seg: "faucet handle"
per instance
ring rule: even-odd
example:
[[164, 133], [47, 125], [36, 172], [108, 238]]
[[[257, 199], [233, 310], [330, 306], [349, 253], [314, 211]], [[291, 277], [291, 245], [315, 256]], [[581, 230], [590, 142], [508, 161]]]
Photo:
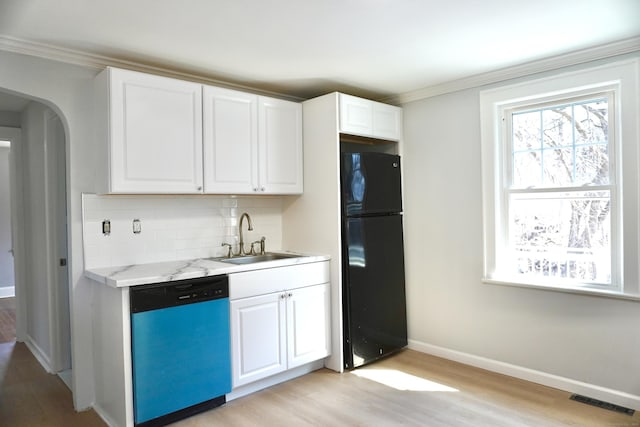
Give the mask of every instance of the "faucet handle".
[[232, 247], [232, 245], [228, 243], [224, 242], [226, 243], [222, 243], [222, 247], [228, 247], [228, 250], [227, 257], [230, 258], [233, 256]]
[[258, 240], [251, 243], [250, 254], [253, 255], [258, 255], [259, 253], [254, 249], [254, 245], [262, 243], [260, 242], [262, 241]]
[[260, 244], [260, 251], [261, 255], [264, 255], [265, 253], [265, 249], [266, 237], [264, 236], [262, 236], [259, 242]]

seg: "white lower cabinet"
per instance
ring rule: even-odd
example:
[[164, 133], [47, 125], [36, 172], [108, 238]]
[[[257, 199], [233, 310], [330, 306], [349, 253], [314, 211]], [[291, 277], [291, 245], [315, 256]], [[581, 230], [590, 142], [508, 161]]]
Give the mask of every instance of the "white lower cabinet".
[[231, 318], [233, 371], [232, 380], [234, 388], [325, 357], [329, 354], [329, 283], [230, 301]]
[[287, 365], [286, 354], [286, 310], [283, 303], [282, 294], [270, 294], [230, 301], [232, 339], [232, 383], [234, 388], [277, 373], [284, 371]]
[[[232, 365], [232, 382], [234, 388], [322, 359], [330, 354], [330, 287], [328, 281], [328, 262], [294, 267], [262, 270], [260, 275], [255, 272], [232, 274], [230, 278], [230, 294]], [[255, 296], [247, 296], [251, 291], [244, 292], [237, 288], [256, 289], [255, 278], [262, 276], [262, 289], [266, 290], [278, 285], [268, 278], [276, 279], [281, 276], [285, 282], [279, 282], [282, 290]], [[300, 288], [286, 283], [287, 279], [305, 276]], [[236, 294], [243, 297], [234, 298], [234, 284], [236, 288]], [[314, 281], [319, 284], [305, 286]]]
[[330, 292], [328, 283], [324, 284], [291, 290], [286, 295], [287, 325], [287, 368], [292, 368], [326, 357], [329, 353], [329, 298]]

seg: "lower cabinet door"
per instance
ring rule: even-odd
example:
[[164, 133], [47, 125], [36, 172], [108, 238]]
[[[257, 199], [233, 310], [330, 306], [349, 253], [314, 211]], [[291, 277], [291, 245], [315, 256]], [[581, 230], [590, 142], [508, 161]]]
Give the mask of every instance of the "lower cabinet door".
[[274, 293], [271, 294], [234, 300], [230, 302], [231, 318], [232, 350], [232, 380], [234, 388], [269, 376], [283, 371], [287, 368], [286, 351], [286, 293]]
[[287, 292], [287, 316], [288, 369], [293, 368], [329, 356], [330, 350], [329, 299], [330, 295], [328, 283], [309, 287], [294, 289]]

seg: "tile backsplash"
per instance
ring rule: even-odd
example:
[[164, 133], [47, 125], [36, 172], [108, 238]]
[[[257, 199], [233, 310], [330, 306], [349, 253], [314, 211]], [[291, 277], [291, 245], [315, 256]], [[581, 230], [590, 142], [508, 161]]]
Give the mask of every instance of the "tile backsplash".
[[[188, 196], [143, 195], [114, 195], [102, 196], [91, 194], [83, 194], [83, 234], [85, 269], [167, 261], [222, 256], [226, 254], [223, 242], [232, 243], [235, 252], [238, 248], [238, 222], [243, 212], [249, 213], [254, 227], [254, 231], [248, 231], [246, 222], [243, 229], [245, 249], [249, 248], [251, 242], [266, 236], [266, 248], [270, 251], [281, 249], [282, 235], [282, 199], [275, 197]], [[110, 221], [110, 231], [108, 235], [103, 234], [102, 225], [104, 220]], [[139, 233], [134, 233], [134, 220], [138, 220]]]

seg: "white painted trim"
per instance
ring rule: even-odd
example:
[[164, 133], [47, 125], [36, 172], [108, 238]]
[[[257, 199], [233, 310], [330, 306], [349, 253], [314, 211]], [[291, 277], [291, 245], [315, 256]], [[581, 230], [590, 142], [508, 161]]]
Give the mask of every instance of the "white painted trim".
[[10, 148], [11, 146], [11, 142], [7, 140], [0, 140], [0, 148]]
[[5, 287], [0, 287], [0, 298], [4, 298], [15, 297], [15, 287], [13, 286], [3, 286]]
[[73, 391], [72, 386], [72, 370], [70, 369], [66, 369], [68, 370], [61, 371], [57, 374], [59, 378], [63, 381], [70, 391]]
[[408, 92], [387, 98], [382, 101], [394, 104], [402, 104], [436, 96], [444, 94], [527, 76], [535, 74], [616, 56], [640, 51], [640, 37], [635, 37], [616, 42], [576, 51], [522, 64], [443, 83], [431, 86], [418, 90]]
[[640, 396], [563, 377], [483, 357], [426, 343], [415, 340], [409, 340], [409, 348], [421, 352], [490, 371], [569, 392], [576, 393], [637, 410], [640, 410]]
[[[483, 281], [510, 283], [513, 279], [501, 269], [500, 262], [504, 257], [506, 229], [502, 219], [506, 217], [501, 181], [503, 174], [505, 152], [502, 142], [502, 113], [507, 107], [552, 99], [591, 91], [616, 90], [616, 110], [620, 115], [615, 128], [617, 148], [614, 158], [617, 163], [615, 181], [624, 184], [624, 194], [614, 194], [621, 200], [618, 224], [612, 224], [612, 228], [622, 226], [621, 247], [614, 248], [614, 259], [619, 265], [620, 277], [612, 276], [612, 288], [609, 294], [591, 292], [593, 296], [609, 296], [616, 292], [632, 299], [640, 294], [640, 266], [636, 260], [640, 260], [640, 223], [637, 219], [640, 211], [640, 175], [638, 166], [640, 162], [640, 153], [637, 142], [640, 138], [640, 132], [638, 95], [640, 90], [640, 58], [634, 57], [573, 71], [563, 72], [537, 79], [482, 90], [479, 94], [480, 112], [483, 218]], [[624, 254], [624, 267], [620, 256], [616, 257], [616, 252]], [[551, 291], [559, 288], [548, 286]]]
[[187, 72], [147, 64], [140, 62], [125, 60], [107, 56], [99, 55], [52, 45], [13, 37], [5, 35], [0, 35], [0, 50], [48, 59], [95, 69], [99, 71], [109, 66], [137, 71], [169, 77], [222, 87], [245, 91], [254, 93], [298, 102], [305, 100], [302, 98], [265, 90]]
[[113, 418], [109, 417], [108, 412], [103, 409], [100, 405], [96, 404], [94, 404], [92, 408], [105, 423], [106, 424], [110, 427], [116, 427], [119, 425], [118, 424]]
[[49, 359], [44, 351], [40, 348], [32, 337], [28, 333], [24, 342], [25, 344], [47, 373], [52, 374], [54, 373], [51, 367], [50, 359]]
[[[419, 100], [443, 94], [503, 81], [610, 57], [640, 51], [640, 36], [530, 62], [439, 84], [381, 99], [379, 101], [396, 105]], [[155, 74], [240, 90], [303, 102], [303, 98], [282, 94], [199, 75], [117, 58], [94, 54], [8, 36], [0, 34], [0, 50], [29, 55], [101, 70], [110, 66]]]

